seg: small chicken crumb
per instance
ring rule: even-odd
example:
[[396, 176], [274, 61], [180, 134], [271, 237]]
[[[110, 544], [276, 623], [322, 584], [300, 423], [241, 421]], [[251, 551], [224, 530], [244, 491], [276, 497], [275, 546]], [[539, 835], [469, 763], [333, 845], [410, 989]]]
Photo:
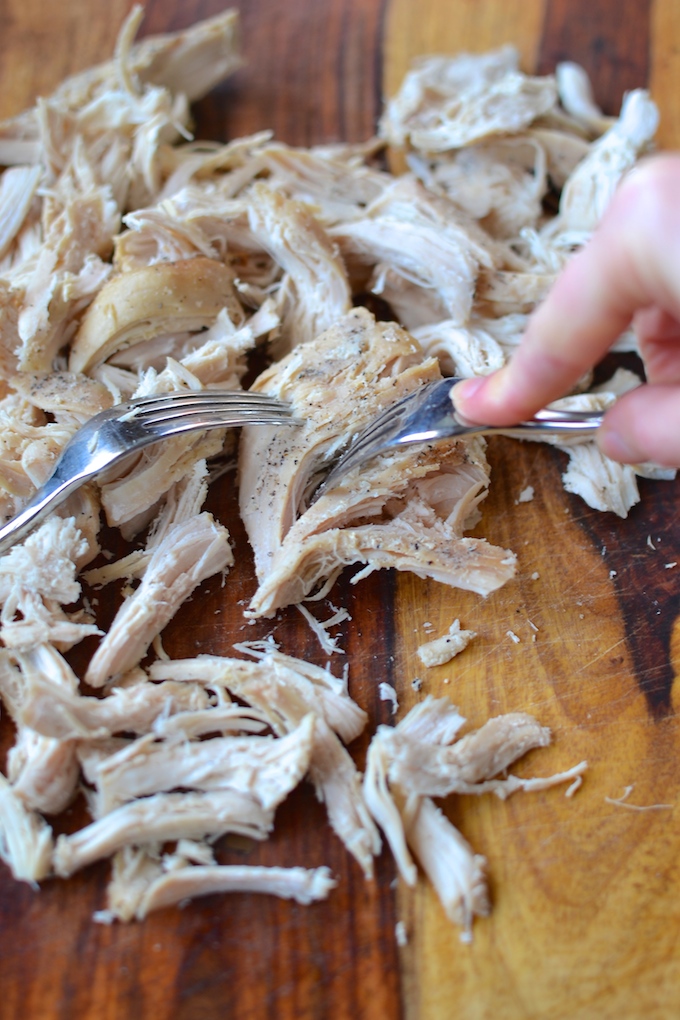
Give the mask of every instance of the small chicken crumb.
[[403, 921], [398, 921], [395, 927], [395, 934], [397, 945], [400, 947], [405, 947], [408, 943], [408, 936], [406, 927]]
[[652, 537], [653, 536], [649, 535], [647, 537], [647, 544], [651, 549], [655, 551], [657, 549], [656, 548], [653, 542]]
[[617, 575], [617, 571], [615, 570], [610, 570], [609, 573], [610, 580], [616, 577]]
[[398, 707], [397, 693], [394, 687], [385, 682], [381, 682], [378, 687], [380, 699], [384, 701], [390, 701], [392, 704], [392, 713], [396, 714]]
[[528, 502], [532, 501], [534, 498], [534, 489], [532, 485], [528, 485], [520, 492], [518, 498], [515, 502], [516, 504]]
[[423, 644], [416, 650], [424, 666], [431, 667], [445, 664], [466, 648], [470, 641], [476, 636], [476, 631], [462, 630], [459, 619], [455, 619], [450, 627], [448, 633], [439, 638]]
[[506, 634], [515, 644], [520, 643], [520, 637], [515, 633], [511, 630], [507, 630]]
[[535, 581], [539, 579], [540, 575], [538, 571], [536, 571], [531, 574], [531, 579]]
[[677, 566], [677, 561], [674, 561], [667, 563], [664, 565], [666, 570], [667, 569], [671, 569]]
[[419, 677], [417, 677], [412, 680], [411, 685], [413, 690], [417, 692], [421, 691], [423, 680]]
[[580, 787], [582, 784], [583, 780], [581, 775], [577, 775], [573, 782], [569, 785], [565, 792], [565, 797], [571, 798]]

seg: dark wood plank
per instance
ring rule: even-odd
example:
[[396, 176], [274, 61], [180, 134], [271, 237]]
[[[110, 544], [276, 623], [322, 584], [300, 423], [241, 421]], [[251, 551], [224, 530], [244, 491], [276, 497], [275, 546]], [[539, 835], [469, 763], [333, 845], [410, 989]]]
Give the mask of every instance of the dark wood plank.
[[[376, 881], [368, 883], [326, 823], [325, 811], [306, 784], [279, 810], [273, 840], [247, 849], [226, 843], [219, 849], [224, 863], [329, 865], [339, 884], [328, 902], [308, 908], [263, 896], [210, 897], [180, 910], [166, 910], [140, 924], [103, 927], [92, 922], [92, 912], [104, 906], [108, 865], [95, 865], [67, 882], [48, 881], [40, 893], [12, 881], [4, 866], [0, 871], [0, 984], [4, 990], [2, 1018], [115, 1018], [138, 1015], [159, 1020], [211, 1020], [218, 1017], [258, 1018], [397, 1017], [401, 1015], [392, 861], [385, 854], [377, 863]], [[322, 6], [311, 0], [249, 0], [240, 4], [246, 68], [196, 107], [198, 137], [221, 139], [272, 127], [280, 138], [300, 145], [371, 136], [379, 96], [382, 1], [335, 0]], [[226, 476], [210, 494], [210, 508], [229, 526], [237, 551], [237, 563], [223, 588], [218, 581], [206, 583], [165, 631], [166, 650], [177, 656], [208, 652], [233, 654], [233, 642], [273, 632], [286, 651], [325, 665], [326, 657], [296, 609], [251, 627], [243, 619], [243, 602], [254, 590], [252, 562], [236, 507], [233, 476]], [[95, 0], [79, 0], [59, 10], [34, 0], [26, 13], [18, 4], [4, 12], [3, 53], [22, 48], [29, 78], [17, 101], [47, 92], [66, 74], [110, 55], [123, 8], [107, 9]], [[343, 634], [343, 644], [352, 663], [351, 691], [375, 721], [387, 721], [387, 707], [377, 698], [375, 672], [390, 680], [392, 650], [392, 579], [376, 575], [356, 590], [343, 583], [333, 597], [348, 607], [355, 621]], [[224, 8], [217, 0], [154, 0], [147, 5], [143, 34], [179, 29]], [[81, 804], [65, 820], [67, 827], [85, 819]], [[364, 738], [352, 749], [361, 765], [366, 743]], [[67, 45], [70, 37], [84, 42], [80, 49]], [[31, 53], [40, 53], [40, 64], [31, 64]], [[5, 744], [11, 729], [3, 719]]]
[[538, 62], [538, 73], [552, 73], [557, 63], [566, 60], [575, 60], [582, 64], [591, 77], [597, 101], [607, 114], [618, 114], [624, 92], [647, 85], [649, 71], [650, 20], [651, 0], [622, 0], [615, 4], [602, 0], [548, 0]]

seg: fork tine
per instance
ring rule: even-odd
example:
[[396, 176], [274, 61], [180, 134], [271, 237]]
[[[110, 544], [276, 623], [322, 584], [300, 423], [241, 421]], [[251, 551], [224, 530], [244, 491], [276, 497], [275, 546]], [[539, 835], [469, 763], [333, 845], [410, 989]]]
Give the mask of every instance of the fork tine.
[[164, 420], [175, 415], [193, 412], [201, 413], [206, 410], [221, 411], [232, 414], [239, 414], [257, 411], [267, 413], [274, 413], [280, 416], [292, 414], [290, 406], [275, 397], [243, 391], [201, 391], [197, 393], [172, 393], [131, 401], [128, 410], [116, 415], [117, 419], [123, 421], [149, 422], [153, 420]]
[[380, 444], [389, 437], [398, 432], [404, 415], [420, 391], [416, 390], [408, 394], [395, 403], [386, 408], [360, 433], [337, 463], [333, 470], [332, 474], [341, 466], [344, 472], [350, 470], [363, 459], [364, 451], [369, 448], [376, 453], [380, 451]]
[[153, 420], [143, 421], [143, 427], [160, 438], [169, 437], [183, 432], [217, 428], [228, 428], [241, 425], [282, 425], [301, 424], [289, 414], [258, 409], [236, 411], [214, 410], [207, 409], [186, 412]]

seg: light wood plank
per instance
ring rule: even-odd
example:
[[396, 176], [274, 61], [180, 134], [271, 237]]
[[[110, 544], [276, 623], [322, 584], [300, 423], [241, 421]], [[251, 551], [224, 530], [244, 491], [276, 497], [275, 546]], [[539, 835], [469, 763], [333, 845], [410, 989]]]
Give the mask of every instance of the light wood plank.
[[658, 147], [666, 149], [680, 147], [680, 50], [678, 43], [680, 36], [680, 6], [673, 0], [654, 0], [651, 13], [650, 66], [650, 80], [649, 85], [652, 95], [660, 109], [660, 126], [658, 134]]
[[[644, 689], [662, 685], [668, 656], [676, 674], [680, 665], [680, 620], [670, 625], [678, 604], [672, 598], [659, 604], [669, 626], [667, 647], [661, 643], [642, 665], [639, 660], [655, 618], [641, 590], [639, 619], [634, 611], [638, 579], [626, 569], [652, 553], [645, 540], [652, 527], [661, 530], [660, 548], [673, 549], [673, 513], [634, 511], [627, 522], [608, 522], [562, 492], [559, 461], [549, 451], [495, 443], [493, 485], [478, 532], [520, 554], [519, 578], [486, 601], [410, 577], [398, 578], [396, 607], [402, 677], [397, 689], [402, 713], [427, 694], [450, 697], [474, 726], [504, 711], [530, 711], [554, 731], [553, 747], [531, 755], [521, 767], [525, 775], [547, 774], [588, 758], [590, 767], [582, 789], [568, 801], [560, 790], [516, 796], [505, 804], [491, 799], [449, 798], [445, 810], [478, 852], [487, 855], [494, 904], [492, 918], [476, 923], [473, 946], [462, 945], [425, 881], [413, 891], [399, 885], [399, 910], [410, 937], [401, 962], [406, 1017], [421, 1020], [551, 1017], [667, 1017], [680, 1010], [680, 966], [677, 962], [680, 878], [677, 873], [676, 765], [680, 741], [675, 686], [665, 719], [653, 716]], [[519, 43], [524, 68], [532, 70], [540, 60], [541, 10], [493, 3], [413, 6], [397, 0], [389, 10], [385, 72], [386, 94], [394, 93], [411, 58], [419, 53], [487, 49], [508, 41]], [[677, 144], [680, 134], [679, 89], [675, 84], [680, 62], [673, 50], [680, 26], [674, 4], [657, 0], [652, 23], [651, 88], [661, 108], [663, 145]], [[427, 637], [426, 621], [443, 634], [455, 617], [480, 635], [458, 660], [435, 670], [424, 671], [415, 650]], [[633, 805], [672, 805], [639, 813], [605, 800], [619, 798], [630, 785]], [[609, 63], [600, 70], [613, 89], [632, 68]], [[585, 22], [574, 36], [585, 54], [595, 45]], [[645, 568], [663, 593], [663, 563], [651, 559]], [[529, 483], [537, 489], [534, 503], [516, 505], [517, 495]], [[410, 684], [415, 675], [425, 680], [417, 695]], [[507, 638], [508, 629], [520, 636], [520, 645]]]

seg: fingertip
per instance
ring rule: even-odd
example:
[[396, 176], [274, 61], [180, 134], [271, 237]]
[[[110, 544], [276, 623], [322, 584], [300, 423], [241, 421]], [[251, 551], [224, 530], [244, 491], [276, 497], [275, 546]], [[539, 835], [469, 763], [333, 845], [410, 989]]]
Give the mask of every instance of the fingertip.
[[457, 416], [468, 423], [494, 425], [511, 424], [515, 419], [511, 408], [509, 414], [504, 397], [504, 376], [506, 372], [502, 369], [487, 376], [469, 378], [462, 381], [452, 388], [451, 396]]
[[632, 464], [651, 462], [665, 467], [680, 468], [680, 387], [664, 385], [652, 385], [646, 384], [632, 390], [620, 398], [606, 414], [603, 423], [597, 435], [598, 446], [606, 456], [621, 463]]
[[468, 417], [468, 412], [473, 411], [475, 404], [475, 398], [483, 386], [485, 381], [484, 377], [472, 377], [460, 381], [453, 386], [450, 392], [450, 397], [454, 405], [455, 410]]
[[610, 459], [625, 464], [634, 464], [646, 459], [645, 454], [630, 442], [630, 438], [615, 428], [603, 426], [598, 430], [597, 443], [601, 452]]

